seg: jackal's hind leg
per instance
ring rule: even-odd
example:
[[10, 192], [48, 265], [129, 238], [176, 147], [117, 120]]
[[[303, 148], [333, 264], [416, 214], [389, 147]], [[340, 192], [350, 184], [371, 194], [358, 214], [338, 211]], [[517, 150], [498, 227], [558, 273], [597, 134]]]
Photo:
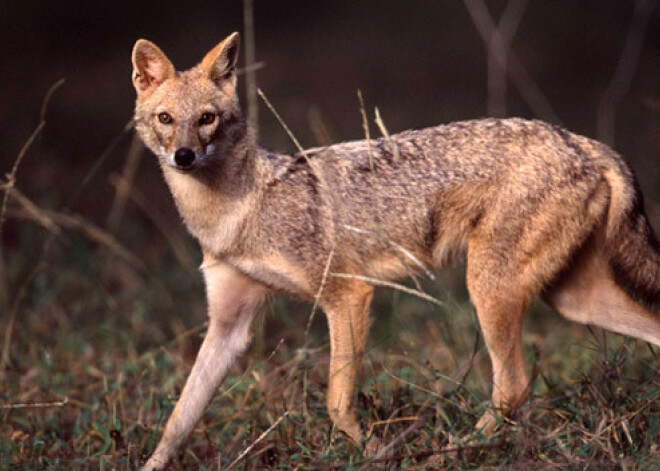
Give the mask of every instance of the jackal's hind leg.
[[544, 297], [547, 302], [565, 318], [584, 324], [594, 325], [618, 333], [641, 339], [660, 346], [660, 314], [651, 311], [631, 298], [616, 282], [611, 268], [603, 252], [601, 243], [602, 235], [600, 227], [582, 249], [573, 262], [571, 267], [547, 292]]
[[508, 415], [524, 402], [528, 393], [528, 377], [526, 373], [522, 334], [522, 330], [528, 295], [515, 280], [496, 276], [504, 272], [495, 267], [492, 260], [485, 260], [478, 257], [468, 258], [467, 282], [471, 298], [475, 306], [487, 349], [490, 355], [493, 371], [493, 382], [492, 401], [490, 407], [477, 422], [476, 431], [485, 435], [492, 433], [503, 416]]

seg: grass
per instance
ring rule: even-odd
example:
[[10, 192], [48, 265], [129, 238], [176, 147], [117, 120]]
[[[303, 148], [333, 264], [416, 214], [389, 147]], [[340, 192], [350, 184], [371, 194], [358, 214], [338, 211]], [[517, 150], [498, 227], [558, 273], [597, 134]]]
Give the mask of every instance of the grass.
[[[441, 295], [448, 305], [441, 308], [401, 292], [382, 291], [376, 301], [371, 343], [357, 397], [361, 418], [386, 443], [394, 443], [392, 457], [371, 463], [346, 439], [333, 431], [325, 407], [328, 349], [323, 316], [317, 316], [306, 341], [304, 329], [310, 307], [275, 298], [256, 327], [251, 350], [232, 371], [179, 458], [176, 467], [225, 469], [237, 459], [233, 469], [436, 469], [440, 468], [575, 469], [654, 469], [660, 462], [654, 455], [658, 445], [660, 380], [658, 355], [647, 344], [565, 323], [540, 304], [534, 309], [527, 324], [525, 340], [534, 374], [533, 397], [520, 413], [502, 425], [494, 436], [477, 444], [466, 440], [486, 405], [489, 392], [489, 366], [472, 309], [464, 296]], [[85, 237], [72, 237], [67, 245], [58, 245], [50, 253], [50, 263], [35, 274], [18, 309], [2, 385], [0, 439], [0, 469], [137, 469], [152, 450], [181, 389], [203, 335], [204, 307], [200, 276], [174, 268], [128, 283], [115, 262]], [[429, 292], [444, 293], [452, 273], [425, 287]], [[28, 240], [34, 227], [20, 228]], [[7, 316], [3, 316], [0, 332], [8, 328]]]

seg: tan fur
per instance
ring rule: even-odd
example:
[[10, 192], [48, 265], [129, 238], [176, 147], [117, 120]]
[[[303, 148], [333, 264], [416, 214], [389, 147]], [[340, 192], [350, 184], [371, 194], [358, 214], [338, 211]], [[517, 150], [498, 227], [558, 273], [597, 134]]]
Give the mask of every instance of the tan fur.
[[[467, 283], [493, 364], [492, 407], [476, 424], [486, 434], [496, 426], [499, 414], [510, 412], [525, 400], [529, 388], [521, 337], [524, 313], [533, 298], [540, 294], [565, 317], [660, 344], [660, 317], [645, 306], [660, 302], [660, 251], [644, 215], [632, 172], [620, 156], [600, 143], [541, 122], [518, 119], [469, 121], [396, 134], [387, 139], [351, 142], [307, 150], [304, 155], [282, 155], [258, 147], [237, 102], [235, 67], [239, 40], [235, 33], [216, 46], [195, 68], [178, 73], [160, 49], [146, 40], [137, 41], [133, 52], [134, 84], [138, 95], [135, 118], [137, 132], [157, 157], [183, 220], [206, 254], [202, 267], [207, 285], [210, 327], [186, 386], [147, 468], [162, 468], [191, 432], [231, 364], [248, 343], [250, 323], [268, 292], [285, 292], [311, 301], [317, 298], [328, 319], [331, 346], [328, 409], [335, 426], [359, 444], [365, 443], [355, 411], [354, 383], [366, 345], [373, 287], [359, 279], [392, 280], [429, 272], [467, 252]], [[370, 439], [367, 450], [374, 451], [378, 442]]]

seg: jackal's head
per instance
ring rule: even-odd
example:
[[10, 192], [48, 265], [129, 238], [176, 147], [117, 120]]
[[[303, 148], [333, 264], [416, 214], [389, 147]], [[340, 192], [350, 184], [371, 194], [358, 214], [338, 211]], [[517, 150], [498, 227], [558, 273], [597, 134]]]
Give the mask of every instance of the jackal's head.
[[135, 118], [136, 128], [144, 143], [161, 159], [161, 163], [183, 172], [191, 172], [212, 163], [221, 161], [231, 146], [245, 134], [245, 121], [241, 113], [236, 92], [236, 80], [235, 67], [238, 54], [239, 34], [234, 33], [221, 42], [206, 55], [200, 64], [185, 72], [177, 72], [165, 54], [152, 42], [142, 39], [138, 40], [133, 49], [133, 83], [137, 92]]

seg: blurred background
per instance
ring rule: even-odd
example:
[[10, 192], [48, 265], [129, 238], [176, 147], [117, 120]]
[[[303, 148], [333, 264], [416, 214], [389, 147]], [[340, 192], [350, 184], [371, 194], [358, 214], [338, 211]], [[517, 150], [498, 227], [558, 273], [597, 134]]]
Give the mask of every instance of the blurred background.
[[[186, 327], [203, 323], [206, 310], [199, 271], [200, 252], [181, 224], [154, 158], [135, 141], [129, 128], [135, 96], [131, 81], [130, 51], [136, 39], [147, 38], [159, 44], [180, 71], [195, 65], [211, 47], [231, 32], [244, 30], [244, 3], [239, 1], [42, 2], [24, 0], [4, 2], [0, 19], [0, 143], [0, 172], [9, 174], [20, 153], [14, 188], [6, 206], [0, 249], [0, 307], [6, 342], [2, 361], [3, 371], [23, 374], [17, 355], [39, 328], [47, 343], [68, 329], [86, 330], [90, 347], [118, 345], [122, 325], [136, 333], [135, 319], [143, 319], [145, 329], [134, 348], [151, 348]], [[610, 143], [625, 155], [638, 174], [653, 225], [660, 227], [660, 13], [655, 0], [458, 1], [253, 1], [256, 81], [305, 147], [364, 137], [357, 90], [362, 92], [373, 135], [379, 135], [372, 118], [377, 106], [390, 132], [491, 115], [540, 118]], [[295, 148], [263, 102], [259, 102], [258, 122], [263, 145], [289, 152]], [[465, 302], [460, 268], [440, 280]], [[277, 315], [273, 326], [285, 334], [306, 315]], [[276, 300], [289, 312], [309, 312], [309, 307]], [[392, 293], [380, 297], [375, 309], [387, 311]], [[51, 95], [44, 115], [42, 107], [49, 89], [61, 79], [65, 80]], [[21, 151], [39, 124], [44, 119], [25, 152]], [[109, 317], [120, 323], [102, 330]], [[245, 79], [240, 77], [240, 94], [245, 97]]]

